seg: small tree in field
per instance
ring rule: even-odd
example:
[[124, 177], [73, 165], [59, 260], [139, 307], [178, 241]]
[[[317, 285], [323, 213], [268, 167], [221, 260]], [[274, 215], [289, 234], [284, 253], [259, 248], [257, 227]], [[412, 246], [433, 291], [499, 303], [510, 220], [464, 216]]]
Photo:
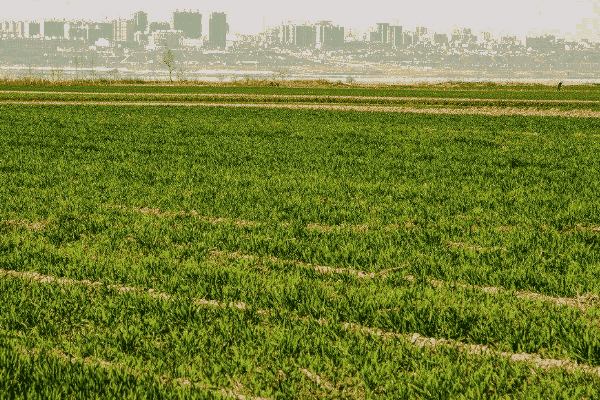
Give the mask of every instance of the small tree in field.
[[168, 67], [169, 73], [170, 82], [174, 82], [172, 80], [172, 73], [175, 68], [174, 57], [173, 52], [169, 49], [168, 49], [167, 45], [165, 42], [164, 49], [164, 50], [162, 59], [163, 63]]

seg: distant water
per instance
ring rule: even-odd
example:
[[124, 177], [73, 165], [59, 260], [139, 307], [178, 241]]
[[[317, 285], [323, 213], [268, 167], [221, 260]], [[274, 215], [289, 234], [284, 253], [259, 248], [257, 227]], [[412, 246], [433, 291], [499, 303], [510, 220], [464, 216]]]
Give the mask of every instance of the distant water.
[[[543, 74], [533, 76], [520, 72], [511, 73], [509, 77], [488, 76], [484, 73], [469, 71], [463, 75], [458, 71], [451, 71], [448, 75], [440, 74], [436, 75], [432, 73], [426, 76], [418, 71], [406, 70], [407, 74], [403, 75], [374, 75], [351, 73], [330, 73], [310, 74], [303, 72], [292, 72], [284, 80], [299, 79], [322, 79], [333, 82], [341, 82], [346, 83], [352, 81], [359, 83], [407, 84], [457, 82], [532, 83], [553, 85], [562, 80], [564, 85], [573, 84], [581, 84], [600, 83], [600, 78], [580, 77], [564, 78], [565, 73], [555, 72], [554, 77]], [[20, 78], [33, 77], [53, 80], [66, 79], [139, 79], [147, 81], [170, 81], [169, 72], [165, 70], [138, 70], [126, 68], [111, 68], [101, 67], [93, 69], [89, 68], [63, 68], [39, 67], [31, 68], [24, 66], [0, 66], [0, 78]], [[182, 75], [173, 72], [172, 77], [174, 82], [181, 78], [192, 81], [221, 82], [243, 81], [248, 78], [274, 80], [273, 71], [267, 70], [238, 71], [234, 70], [202, 70], [187, 71]]]

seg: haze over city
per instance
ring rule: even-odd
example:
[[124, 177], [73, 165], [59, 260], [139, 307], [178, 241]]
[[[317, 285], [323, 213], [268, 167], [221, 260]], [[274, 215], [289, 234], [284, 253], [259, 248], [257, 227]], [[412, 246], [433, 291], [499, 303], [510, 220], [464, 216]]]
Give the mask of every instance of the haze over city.
[[120, 17], [128, 18], [139, 10], [146, 11], [149, 21], [168, 21], [174, 10], [198, 10], [205, 16], [214, 11], [226, 13], [233, 33], [256, 34], [263, 30], [263, 23], [267, 26], [276, 25], [286, 20], [303, 20], [309, 22], [329, 20], [348, 29], [367, 30], [378, 22], [392, 22], [407, 29], [419, 26], [424, 26], [436, 31], [447, 32], [457, 27], [468, 27], [475, 30], [488, 29], [497, 34], [512, 34], [522, 36], [535, 33], [544, 33], [569, 36], [581, 36], [586, 34], [583, 22], [591, 23], [600, 16], [600, 8], [598, 1], [584, 0], [516, 0], [496, 1], [458, 0], [450, 2], [439, 0], [404, 2], [386, 0], [374, 4], [311, 0], [292, 2], [281, 0], [256, 0], [251, 2], [236, 0], [223, 0], [216, 3], [202, 3], [190, 0], [156, 2], [107, 0], [102, 2], [87, 0], [24, 0], [4, 4], [0, 19], [32, 20], [48, 18], [66, 19], [111, 20]]

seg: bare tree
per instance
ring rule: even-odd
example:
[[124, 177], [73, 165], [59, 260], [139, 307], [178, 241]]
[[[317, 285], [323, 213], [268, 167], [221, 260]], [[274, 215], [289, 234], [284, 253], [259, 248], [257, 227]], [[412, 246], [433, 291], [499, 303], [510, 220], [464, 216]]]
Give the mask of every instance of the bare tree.
[[163, 63], [168, 67], [169, 73], [170, 82], [174, 82], [172, 80], [172, 73], [175, 68], [174, 57], [173, 52], [169, 49], [168, 49], [167, 45], [165, 42], [164, 49], [164, 50], [162, 59]]
[[77, 55], [74, 58], [75, 67], [76, 71], [76, 81], [79, 81], [79, 71], [78, 69], [81, 62], [83, 61], [82, 58]]

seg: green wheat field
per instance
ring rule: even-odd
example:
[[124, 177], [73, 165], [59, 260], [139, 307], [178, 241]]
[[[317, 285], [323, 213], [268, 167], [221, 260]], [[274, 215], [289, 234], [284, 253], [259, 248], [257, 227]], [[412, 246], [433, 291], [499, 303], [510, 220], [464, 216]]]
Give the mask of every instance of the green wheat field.
[[[600, 398], [600, 119], [591, 117], [502, 115], [503, 108], [600, 112], [600, 86], [566, 86], [559, 93], [555, 87], [465, 84], [405, 87], [282, 87], [263, 85], [198, 86], [112, 85], [27, 85], [0, 81], [0, 397], [8, 399], [172, 398], [293, 399]], [[492, 106], [499, 115], [268, 108], [270, 104], [343, 104], [452, 109]], [[176, 106], [185, 101], [221, 104]]]

